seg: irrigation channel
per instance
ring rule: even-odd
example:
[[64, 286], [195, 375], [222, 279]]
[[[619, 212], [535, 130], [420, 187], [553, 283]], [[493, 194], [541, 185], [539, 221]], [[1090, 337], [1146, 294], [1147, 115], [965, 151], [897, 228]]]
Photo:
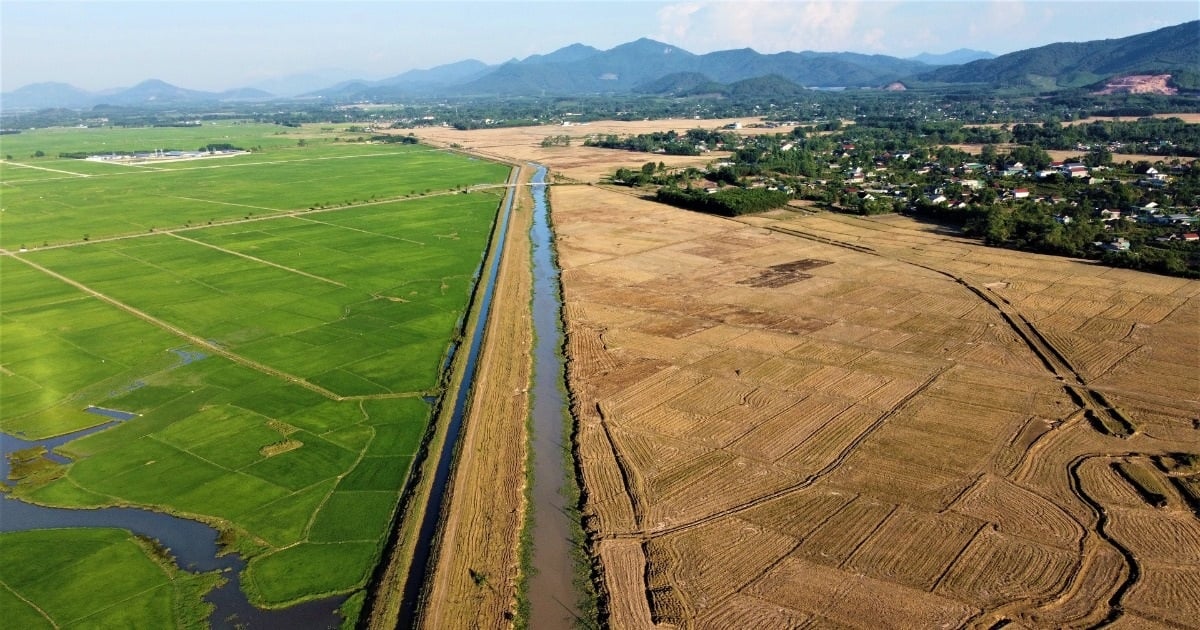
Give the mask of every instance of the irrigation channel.
[[[435, 470], [428, 501], [423, 513], [399, 611], [399, 630], [415, 628], [418, 607], [431, 573], [431, 558], [439, 524], [442, 520], [442, 512], [456, 447], [460, 433], [476, 371], [478, 360], [494, 294], [495, 284], [516, 192], [516, 186], [510, 186], [498, 217], [500, 224], [493, 242], [494, 255], [486, 274], [479, 276], [484, 288], [475, 327], [471, 333], [462, 383], [458, 387], [445, 437]], [[510, 183], [516, 183], [516, 179], [510, 179]], [[452, 352], [462, 349], [455, 347]]]
[[572, 521], [565, 484], [568, 467], [563, 459], [570, 454], [565, 444], [565, 425], [567, 407], [564, 397], [564, 374], [560, 279], [553, 248], [545, 181], [547, 168], [539, 166], [533, 178], [531, 191], [534, 202], [531, 233], [533, 273], [534, 378], [532, 390], [533, 505], [532, 562], [534, 573], [529, 579], [530, 627], [540, 629], [572, 628], [579, 617], [577, 605], [579, 596], [574, 587], [574, 548]]

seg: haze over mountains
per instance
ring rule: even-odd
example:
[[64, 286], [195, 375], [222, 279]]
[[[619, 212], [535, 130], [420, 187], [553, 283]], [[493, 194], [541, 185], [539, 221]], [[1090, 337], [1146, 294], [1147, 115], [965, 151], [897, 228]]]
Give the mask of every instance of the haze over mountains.
[[900, 82], [910, 85], [981, 84], [993, 87], [1030, 87], [1043, 90], [1092, 86], [1110, 78], [1132, 74], [1171, 74], [1176, 87], [1193, 90], [1200, 86], [1200, 20], [1128, 37], [1079, 43], [1058, 43], [999, 56], [966, 48], [943, 54], [923, 54], [909, 59], [856, 53], [784, 52], [766, 55], [747, 48], [696, 55], [676, 46], [644, 38], [603, 51], [581, 43], [493, 66], [471, 59], [427, 69], [412, 70], [381, 80], [338, 80], [336, 71], [317, 72], [260, 83], [257, 87], [215, 92], [189, 90], [151, 79], [130, 88], [88, 92], [63, 83], [37, 83], [0, 95], [0, 107], [8, 111], [51, 107], [86, 108], [102, 104], [118, 106], [173, 105], [298, 98], [335, 102], [381, 101], [430, 96], [571, 96], [593, 94], [736, 95], [740, 92], [788, 97], [803, 89], [827, 87], [878, 88]]

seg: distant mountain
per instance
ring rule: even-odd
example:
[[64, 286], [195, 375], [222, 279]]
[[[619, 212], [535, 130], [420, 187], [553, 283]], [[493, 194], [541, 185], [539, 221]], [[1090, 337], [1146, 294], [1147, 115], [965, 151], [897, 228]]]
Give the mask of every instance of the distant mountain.
[[275, 96], [269, 92], [256, 88], [248, 88], [238, 88], [224, 91], [216, 94], [217, 98], [222, 102], [229, 101], [251, 101], [268, 100]]
[[714, 81], [704, 74], [693, 72], [680, 72], [666, 75], [638, 85], [631, 90], [635, 93], [664, 96], [690, 96], [704, 94], [724, 94], [727, 88], [724, 84]]
[[766, 55], [750, 49], [729, 50], [697, 55], [675, 46], [644, 38], [603, 51], [580, 46], [567, 48], [534, 60], [506, 63], [487, 75], [457, 87], [453, 93], [464, 95], [569, 95], [585, 93], [627, 93], [636, 90], [653, 92], [678, 93], [681, 88], [654, 88], [650, 83], [675, 75], [668, 83], [687, 75], [704, 75], [707, 79], [724, 84], [773, 75], [803, 86], [831, 87], [836, 86], [866, 87], [880, 85], [930, 68], [927, 64], [888, 56], [851, 53], [788, 52]]
[[532, 55], [520, 61], [521, 64], [568, 63], [581, 60], [595, 55], [601, 52], [599, 49], [579, 43], [575, 43], [559, 49], [551, 53], [544, 55]]
[[356, 73], [343, 69], [324, 69], [295, 74], [259, 81], [250, 86], [281, 97], [287, 98], [319, 90], [353, 78]]
[[[642, 93], [669, 96], [713, 95], [718, 97], [787, 99], [805, 88], [844, 87], [903, 89], [943, 84], [971, 83], [995, 87], [1033, 87], [1044, 90], [1088, 87], [1101, 91], [1112, 77], [1171, 75], [1169, 89], [1200, 89], [1200, 20], [1125, 38], [1077, 43], [1058, 43], [995, 57], [987, 52], [965, 49], [935, 55], [926, 53], [910, 59], [844, 52], [786, 52], [763, 54], [749, 48], [698, 54], [645, 37], [604, 51], [578, 43], [493, 66], [473, 59], [398, 74], [381, 80], [340, 80], [346, 72], [292, 76], [242, 89], [218, 93], [189, 90], [152, 79], [131, 88], [91, 93], [60, 83], [38, 83], [0, 95], [0, 105], [4, 110], [66, 107], [171, 105], [236, 100], [268, 100], [273, 93], [287, 97], [320, 98], [331, 102], [384, 101], [433, 96], [569, 96]], [[316, 83], [323, 75], [329, 82]]]
[[957, 65], [963, 64], [982, 59], [992, 59], [997, 56], [989, 52], [964, 48], [961, 48], [950, 52], [939, 54], [924, 53], [908, 58], [909, 60], [936, 66]]
[[155, 79], [151, 79], [138, 84], [130, 88], [106, 96], [105, 100], [108, 104], [131, 105], [151, 103], [180, 103], [207, 100], [216, 100], [217, 94], [183, 88]]
[[726, 93], [730, 98], [754, 100], [762, 99], [773, 100], [783, 100], [795, 98], [805, 93], [805, 88], [779, 75], [770, 75], [763, 77], [755, 77], [731, 83], [728, 87]]
[[995, 86], [1032, 86], [1046, 90], [1094, 85], [1114, 76], [1134, 74], [1173, 74], [1183, 87], [1199, 88], [1200, 21], [1193, 21], [1146, 33], [1118, 39], [1100, 40], [1078, 43], [1058, 43], [1011, 53], [988, 60], [980, 60], [961, 65], [944, 67], [919, 75], [919, 80], [940, 83], [983, 83]]
[[797, 97], [805, 92], [805, 88], [779, 75], [771, 75], [746, 79], [725, 84], [714, 81], [699, 73], [677, 73], [637, 86], [633, 91], [639, 93], [666, 96], [717, 96], [735, 99], [760, 100], [785, 100]]
[[442, 65], [427, 69], [410, 70], [402, 74], [380, 80], [373, 84], [377, 85], [448, 85], [460, 83], [480, 77], [493, 68], [484, 62], [472, 59]]
[[241, 88], [219, 92], [210, 92], [185, 89], [154, 78], [138, 84], [130, 88], [93, 95], [92, 103], [123, 106], [152, 105], [171, 105], [242, 100], [260, 100], [270, 98], [272, 94], [253, 88]]
[[88, 92], [65, 83], [47, 82], [27, 85], [11, 92], [0, 94], [0, 108], [5, 110], [24, 109], [35, 109], [59, 107], [70, 108], [84, 107], [91, 103], [92, 94]]
[[58, 108], [90, 108], [98, 105], [129, 106], [197, 104], [197, 103], [260, 100], [272, 98], [271, 94], [255, 88], [239, 88], [217, 93], [185, 89], [156, 79], [151, 79], [129, 88], [116, 89], [93, 93], [62, 83], [42, 83], [29, 85], [0, 96], [0, 107], [7, 111], [27, 109]]

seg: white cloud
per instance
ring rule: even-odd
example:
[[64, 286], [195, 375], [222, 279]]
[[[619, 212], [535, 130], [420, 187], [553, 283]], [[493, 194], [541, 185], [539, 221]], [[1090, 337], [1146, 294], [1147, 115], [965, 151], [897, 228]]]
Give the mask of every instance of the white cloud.
[[[862, 37], [856, 33], [863, 2], [857, 0], [808, 0], [800, 2], [765, 1], [752, 0], [739, 2], [682, 3], [667, 5], [658, 12], [659, 23], [657, 37], [695, 52], [702, 52], [748, 46], [765, 53], [794, 50], [842, 51], [861, 47]], [[871, 3], [881, 6], [885, 3]]]

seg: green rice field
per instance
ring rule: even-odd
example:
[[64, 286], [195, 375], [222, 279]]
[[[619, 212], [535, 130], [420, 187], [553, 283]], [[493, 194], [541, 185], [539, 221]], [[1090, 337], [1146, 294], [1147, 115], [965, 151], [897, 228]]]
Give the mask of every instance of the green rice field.
[[[137, 415], [111, 428], [68, 443], [58, 450], [75, 459], [65, 466], [45, 461], [9, 491], [29, 501], [61, 507], [142, 506], [209, 522], [250, 561], [242, 584], [255, 603], [275, 606], [362, 589], [380, 552], [431, 413], [426, 399], [441, 391], [442, 365], [465, 312], [500, 204], [508, 167], [416, 145], [334, 142], [335, 131], [307, 130], [305, 147], [275, 126], [247, 124], [195, 129], [44, 130], [6, 137], [3, 151], [17, 158], [0, 169], [0, 430], [29, 439], [62, 435], [109, 420], [83, 410], [92, 405]], [[134, 151], [154, 142], [189, 149], [205, 142], [230, 142], [263, 149], [243, 155], [137, 166], [67, 159], [22, 157], [36, 146], [48, 155], [96, 148]]]
[[[0, 537], [0, 617], [8, 628], [36, 629], [68, 628], [197, 627], [203, 623], [208, 612], [206, 605], [197, 605], [198, 595], [212, 587], [219, 578], [214, 574], [189, 574], [160, 559], [127, 531], [113, 529], [63, 529], [14, 532]], [[78, 593], [92, 593], [91, 597], [80, 597]]]

